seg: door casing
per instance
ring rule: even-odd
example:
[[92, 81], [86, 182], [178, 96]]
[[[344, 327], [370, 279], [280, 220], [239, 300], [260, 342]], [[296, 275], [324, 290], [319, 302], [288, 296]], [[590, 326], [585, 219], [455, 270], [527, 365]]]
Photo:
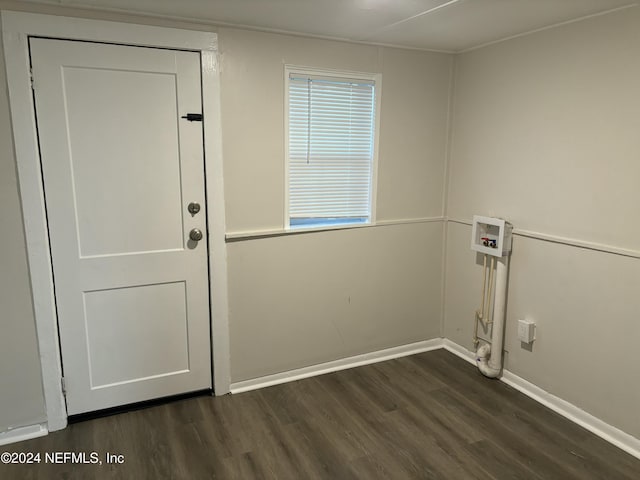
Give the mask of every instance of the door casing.
[[32, 91], [28, 43], [30, 37], [44, 37], [193, 51], [200, 53], [201, 61], [204, 128], [205, 181], [208, 199], [207, 218], [210, 274], [209, 281], [211, 303], [212, 365], [214, 390], [216, 395], [228, 394], [230, 385], [228, 306], [224, 199], [220, 115], [220, 85], [217, 55], [218, 47], [216, 33], [18, 12], [1, 11], [2, 29], [12, 123], [34, 309], [40, 356], [47, 418], [47, 429], [51, 431], [63, 429], [67, 424], [67, 414], [62, 387], [62, 371], [58, 337], [57, 320], [42, 178]]

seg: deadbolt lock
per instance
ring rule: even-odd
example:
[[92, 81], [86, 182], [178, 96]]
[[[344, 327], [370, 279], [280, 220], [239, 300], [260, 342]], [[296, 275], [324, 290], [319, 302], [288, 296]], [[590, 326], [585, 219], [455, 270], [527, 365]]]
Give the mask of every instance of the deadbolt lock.
[[203, 234], [201, 230], [195, 228], [191, 230], [189, 234], [189, 238], [193, 241], [199, 241], [203, 238]]
[[193, 215], [197, 214], [200, 210], [201, 208], [199, 203], [195, 202], [191, 202], [188, 206], [188, 211]]

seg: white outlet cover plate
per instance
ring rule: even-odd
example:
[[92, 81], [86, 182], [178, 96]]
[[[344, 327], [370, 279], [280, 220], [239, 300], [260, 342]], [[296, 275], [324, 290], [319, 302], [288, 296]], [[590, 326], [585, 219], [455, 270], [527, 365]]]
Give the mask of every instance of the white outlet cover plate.
[[525, 320], [518, 320], [518, 337], [521, 342], [528, 343], [532, 343], [535, 339], [535, 330], [536, 326], [535, 323]]

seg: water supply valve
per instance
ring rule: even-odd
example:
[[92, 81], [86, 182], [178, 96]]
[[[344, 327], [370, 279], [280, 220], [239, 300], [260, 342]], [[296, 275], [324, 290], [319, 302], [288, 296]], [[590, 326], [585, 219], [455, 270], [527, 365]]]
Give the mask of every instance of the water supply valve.
[[476, 251], [496, 257], [502, 257], [506, 255], [511, 251], [512, 239], [512, 225], [504, 220], [499, 218], [487, 217], [474, 215], [473, 219], [472, 230], [471, 248]]

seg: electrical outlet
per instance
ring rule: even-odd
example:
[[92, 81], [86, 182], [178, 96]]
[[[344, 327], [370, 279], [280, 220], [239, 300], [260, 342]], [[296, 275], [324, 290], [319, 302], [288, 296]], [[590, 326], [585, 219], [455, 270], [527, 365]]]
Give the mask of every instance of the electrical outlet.
[[535, 340], [535, 333], [536, 327], [535, 323], [525, 320], [518, 320], [518, 338], [521, 342], [529, 344]]

